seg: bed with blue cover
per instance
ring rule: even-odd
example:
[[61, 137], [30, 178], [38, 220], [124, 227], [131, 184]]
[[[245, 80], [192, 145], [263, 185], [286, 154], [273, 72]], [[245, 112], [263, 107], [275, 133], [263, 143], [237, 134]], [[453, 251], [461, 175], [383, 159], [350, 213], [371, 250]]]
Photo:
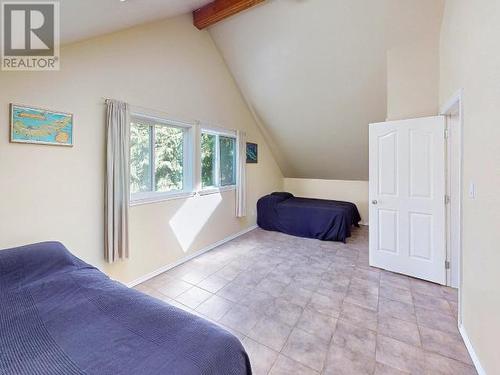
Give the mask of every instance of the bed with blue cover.
[[276, 192], [259, 199], [257, 203], [258, 225], [263, 229], [273, 231], [277, 231], [296, 236], [319, 239], [325, 241], [338, 241], [345, 242], [347, 238], [351, 236], [351, 226], [358, 226], [361, 219], [358, 209], [354, 203], [339, 201], [295, 197], [292, 193]]
[[248, 357], [239, 340], [227, 331], [203, 319], [113, 281], [98, 270], [72, 255], [61, 243], [47, 242], [38, 244], [0, 251], [0, 374], [28, 375], [33, 374], [98, 374], [121, 375], [131, 374], [214, 375], [228, 374], [235, 375], [252, 374]]

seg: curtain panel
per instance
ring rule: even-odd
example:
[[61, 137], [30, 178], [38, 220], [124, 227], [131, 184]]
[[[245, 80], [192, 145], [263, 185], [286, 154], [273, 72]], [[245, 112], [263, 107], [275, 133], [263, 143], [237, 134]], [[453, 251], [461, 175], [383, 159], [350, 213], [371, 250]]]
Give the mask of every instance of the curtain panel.
[[236, 217], [241, 218], [246, 216], [246, 133], [242, 131], [238, 130], [237, 133], [237, 171], [236, 198]]
[[107, 262], [112, 263], [118, 260], [129, 258], [129, 213], [130, 191], [129, 178], [130, 172], [129, 168], [130, 150], [129, 146], [130, 136], [129, 107], [126, 103], [110, 99], [106, 99], [106, 168], [105, 191], [105, 252], [104, 257]]

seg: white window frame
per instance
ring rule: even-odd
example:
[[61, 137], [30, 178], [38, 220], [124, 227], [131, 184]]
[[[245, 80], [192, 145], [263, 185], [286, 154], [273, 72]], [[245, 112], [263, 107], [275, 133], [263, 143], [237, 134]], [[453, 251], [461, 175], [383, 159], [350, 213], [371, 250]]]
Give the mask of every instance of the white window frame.
[[170, 127], [179, 128], [183, 129], [184, 133], [183, 141], [183, 190], [173, 190], [166, 192], [149, 191], [145, 192], [131, 193], [130, 201], [131, 205], [136, 205], [161, 201], [183, 198], [195, 195], [194, 188], [194, 175], [193, 170], [195, 149], [193, 141], [195, 137], [193, 124], [167, 118], [162, 116], [143, 113], [132, 112], [130, 115], [130, 123], [140, 123], [149, 126], [152, 131], [150, 139], [151, 157], [150, 167], [151, 171], [151, 185], [153, 190], [155, 186], [155, 133], [154, 129], [156, 125], [162, 125]]
[[199, 165], [199, 170], [200, 188], [199, 195], [204, 195], [227, 191], [236, 189], [236, 182], [238, 178], [237, 173], [238, 173], [237, 166], [238, 165], [237, 154], [235, 157], [235, 183], [230, 185], [220, 186], [220, 149], [219, 138], [220, 136], [224, 137], [233, 138], [235, 141], [235, 153], [238, 146], [237, 141], [237, 137], [236, 132], [220, 128], [203, 126], [200, 130], [200, 140], [198, 146], [201, 150], [201, 135], [203, 133], [216, 136], [215, 157], [215, 178], [217, 182], [216, 186], [203, 187], [202, 182], [202, 168], [201, 151], [200, 153], [200, 157], [198, 161]]

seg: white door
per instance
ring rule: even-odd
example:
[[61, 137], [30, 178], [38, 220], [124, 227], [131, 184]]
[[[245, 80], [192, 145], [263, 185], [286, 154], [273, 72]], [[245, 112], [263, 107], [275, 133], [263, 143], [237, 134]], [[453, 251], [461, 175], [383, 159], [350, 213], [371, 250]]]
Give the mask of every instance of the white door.
[[446, 284], [445, 207], [445, 117], [432, 117], [372, 124], [369, 129], [370, 215], [370, 265], [376, 267], [442, 284]]

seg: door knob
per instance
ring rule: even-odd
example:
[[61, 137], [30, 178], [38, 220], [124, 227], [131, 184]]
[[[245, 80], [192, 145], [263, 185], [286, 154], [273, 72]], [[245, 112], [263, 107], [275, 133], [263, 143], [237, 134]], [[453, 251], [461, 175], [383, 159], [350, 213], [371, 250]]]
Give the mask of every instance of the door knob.
[[376, 200], [372, 200], [372, 204], [375, 205], [379, 204], [378, 203], [378, 201]]

